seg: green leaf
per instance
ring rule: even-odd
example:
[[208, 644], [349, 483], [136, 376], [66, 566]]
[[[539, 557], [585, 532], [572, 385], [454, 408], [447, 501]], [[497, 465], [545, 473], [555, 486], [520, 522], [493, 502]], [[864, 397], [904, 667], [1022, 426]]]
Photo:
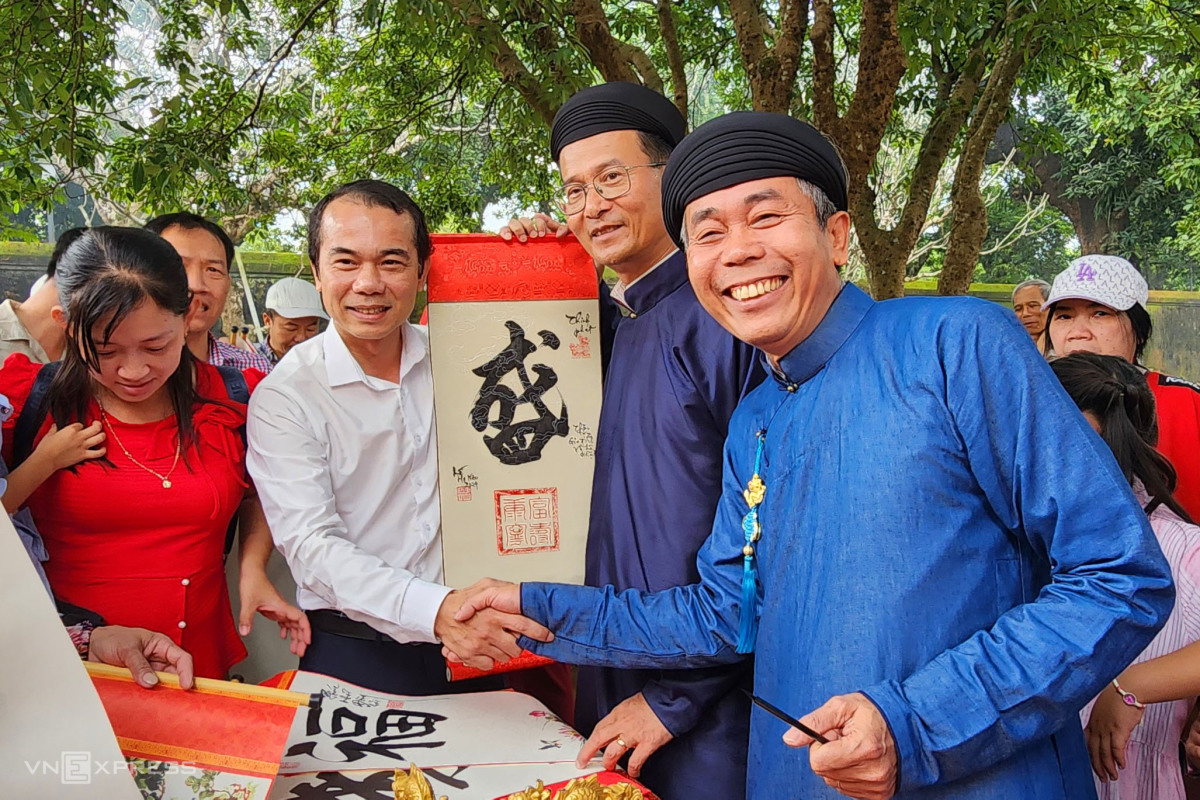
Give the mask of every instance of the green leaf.
[[27, 82], [23, 80], [18, 79], [13, 88], [17, 100], [22, 109], [31, 112], [34, 108], [34, 102], [33, 95]]

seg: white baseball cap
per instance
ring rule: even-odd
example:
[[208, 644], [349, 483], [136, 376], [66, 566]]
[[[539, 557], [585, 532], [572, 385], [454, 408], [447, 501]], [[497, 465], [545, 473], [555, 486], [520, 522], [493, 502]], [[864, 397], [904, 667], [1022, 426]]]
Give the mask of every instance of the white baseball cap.
[[1043, 305], [1042, 310], [1063, 299], [1083, 299], [1098, 303], [1120, 311], [1128, 311], [1135, 303], [1145, 307], [1148, 302], [1148, 285], [1141, 273], [1125, 258], [1107, 255], [1086, 255], [1072, 261], [1067, 269], [1055, 276], [1049, 296]]
[[275, 313], [282, 317], [294, 319], [308, 317], [317, 317], [328, 320], [328, 316], [324, 310], [319, 292], [312, 284], [304, 280], [292, 277], [279, 280], [267, 290], [265, 305], [266, 309]]

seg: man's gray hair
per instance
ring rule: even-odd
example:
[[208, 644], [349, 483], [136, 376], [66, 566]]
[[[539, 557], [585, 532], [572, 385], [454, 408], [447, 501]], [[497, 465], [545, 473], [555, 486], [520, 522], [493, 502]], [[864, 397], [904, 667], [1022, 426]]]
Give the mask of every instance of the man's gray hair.
[[1035, 285], [1039, 290], [1044, 303], [1048, 299], [1051, 291], [1051, 284], [1046, 281], [1041, 279], [1032, 278], [1021, 282], [1014, 287], [1012, 294], [1012, 301], [1015, 302], [1015, 298], [1017, 293], [1024, 289]]
[[[828, 220], [836, 213], [837, 209], [824, 191], [812, 183], [800, 178], [796, 178], [800, 191], [813, 203], [817, 223], [822, 231], [825, 231]], [[684, 244], [684, 248], [686, 251], [687, 236], [685, 219], [681, 226], [680, 239]], [[1048, 291], [1048, 286], [1043, 292], [1044, 296]]]

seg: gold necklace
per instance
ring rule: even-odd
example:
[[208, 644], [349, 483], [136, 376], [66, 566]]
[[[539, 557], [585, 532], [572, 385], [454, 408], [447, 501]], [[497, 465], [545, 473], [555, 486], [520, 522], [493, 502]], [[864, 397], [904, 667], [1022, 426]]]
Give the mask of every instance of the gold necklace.
[[108, 429], [114, 440], [125, 455], [132, 463], [159, 479], [164, 489], [169, 489], [173, 486], [169, 478], [174, 471], [180, 458], [181, 446], [180, 438], [177, 433], [176, 451], [171, 467], [165, 475], [159, 473], [135, 458], [123, 444], [117, 435], [114, 427], [108, 418], [102, 404], [97, 397], [97, 404], [99, 408], [102, 422]]

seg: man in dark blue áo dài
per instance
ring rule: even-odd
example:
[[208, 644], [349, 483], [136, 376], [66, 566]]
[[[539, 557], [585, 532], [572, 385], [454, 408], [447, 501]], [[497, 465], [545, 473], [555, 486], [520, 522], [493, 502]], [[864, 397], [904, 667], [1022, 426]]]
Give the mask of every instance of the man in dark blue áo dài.
[[[635, 84], [615, 82], [580, 90], [559, 110], [552, 127], [551, 153], [563, 177], [557, 200], [567, 222], [561, 226], [545, 216], [513, 221], [500, 234], [506, 238], [534, 237], [552, 231], [573, 233], [597, 263], [611, 268], [620, 278], [612, 293], [601, 283], [602, 345], [606, 364], [586, 557], [586, 584], [654, 592], [699, 581], [695, 556], [711, 530], [720, 492], [721, 456], [729, 420], [738, 401], [764, 377], [752, 348], [735, 339], [705, 312], [688, 282], [685, 258], [664, 228], [661, 213], [661, 171], [670, 152], [685, 134], [685, 121], [672, 103], [657, 92]], [[711, 797], [733, 800], [743, 797], [750, 706], [739, 688], [749, 685], [749, 663], [692, 670], [580, 668], [575, 725], [590, 737], [580, 753], [583, 760], [602, 748], [608, 766], [628, 752], [630, 771], [642, 780], [665, 800]]]
[[973, 298], [917, 298], [877, 302], [839, 277], [849, 238], [845, 172], [832, 146], [812, 127], [782, 115], [742, 112], [712, 120], [681, 142], [662, 179], [665, 223], [686, 247], [690, 279], [702, 304], [723, 326], [764, 352], [772, 376], [746, 398], [729, 424], [723, 491], [712, 535], [698, 556], [701, 584], [655, 593], [545, 584], [480, 583], [458, 614], [489, 606], [527, 615], [555, 632], [553, 643], [525, 645], [564, 662], [672, 669], [732, 660], [754, 649], [756, 692], [832, 740], [821, 745], [760, 711], [752, 719], [747, 794], [759, 800], [836, 797], [979, 800], [1081, 800], [1095, 795], [1077, 711], [1145, 647], [1167, 618], [1174, 600], [1170, 573], [1141, 510], [1105, 446], [1076, 411], [1026, 334], [1005, 308]]

